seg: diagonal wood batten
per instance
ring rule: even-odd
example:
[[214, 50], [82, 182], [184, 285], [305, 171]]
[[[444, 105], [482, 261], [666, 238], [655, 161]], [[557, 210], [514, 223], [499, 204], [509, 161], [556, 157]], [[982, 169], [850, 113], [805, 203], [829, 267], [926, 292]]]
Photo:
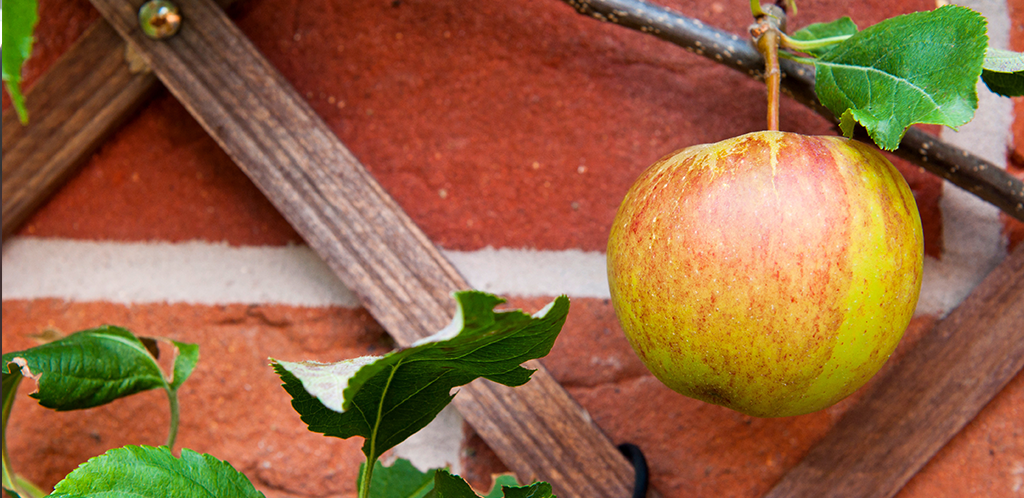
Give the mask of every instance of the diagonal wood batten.
[[843, 417], [821, 442], [768, 493], [767, 498], [821, 497], [892, 497], [1007, 384], [1024, 366], [1024, 243], [1002, 262], [961, 304], [926, 336], [855, 405]]
[[[456, 309], [449, 293], [468, 284], [296, 92], [211, 0], [184, 0], [177, 2], [185, 19], [180, 33], [167, 41], [151, 41], [140, 32], [136, 15], [141, 0], [92, 0], [106, 19], [139, 53], [161, 80], [344, 282], [357, 293], [370, 314], [403, 346], [443, 328]], [[515, 390], [483, 381], [464, 387], [454, 401], [464, 417], [506, 464], [523, 479], [539, 479], [550, 481], [561, 496], [618, 497], [629, 496], [633, 483], [633, 469], [584, 412], [536, 360], [529, 367], [538, 369], [529, 383]]]
[[94, 24], [74, 47], [64, 54], [44, 76], [26, 92], [26, 104], [30, 119], [28, 127], [19, 123], [13, 108], [3, 113], [3, 153], [2, 234], [4, 241], [58, 188], [62, 185], [106, 138], [146, 101], [157, 87], [156, 76], [142, 68], [133, 71], [125, 62], [125, 43], [109, 25], [103, 22]]

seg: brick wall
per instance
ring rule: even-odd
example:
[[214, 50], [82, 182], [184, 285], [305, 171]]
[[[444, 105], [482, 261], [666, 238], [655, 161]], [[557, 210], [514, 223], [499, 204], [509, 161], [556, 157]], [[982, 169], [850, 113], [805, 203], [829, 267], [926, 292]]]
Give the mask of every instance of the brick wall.
[[[654, 486], [665, 496], [760, 496], [825, 434], [858, 395], [822, 412], [787, 419], [757, 419], [676, 395], [648, 375], [623, 338], [602, 283], [604, 238], [619, 201], [634, 177], [650, 163], [675, 149], [764, 128], [764, 89], [746, 77], [647, 36], [579, 16], [558, 0], [471, 2], [440, 0], [350, 1], [244, 0], [230, 11], [233, 18], [399, 203], [477, 287], [508, 295], [511, 305], [533, 312], [562, 291], [574, 297], [569, 322], [545, 364], [614, 441], [640, 444], [652, 466]], [[388, 336], [305, 247], [300, 238], [172, 96], [163, 91], [98, 150], [75, 177], [28, 221], [3, 251], [3, 352], [34, 346], [33, 335], [51, 329], [67, 333], [109, 322], [146, 335], [199, 343], [200, 366], [183, 388], [179, 444], [230, 461], [270, 497], [353, 496], [361, 442], [325, 438], [305, 430], [266, 358], [336, 360], [390, 349]], [[895, 161], [915, 191], [926, 229], [927, 272], [922, 304], [893, 363], [1024, 236], [1023, 226], [914, 166]], [[20, 472], [49, 487], [89, 457], [121, 444], [163, 444], [167, 401], [151, 391], [87, 412], [53, 413], [23, 397], [16, 405], [7, 443]], [[1020, 375], [903, 490], [901, 497], [968, 496], [1020, 496], [1024, 491], [1024, 378]], [[1024, 103], [986, 96], [979, 118], [958, 133], [930, 129], [1024, 176]], [[398, 451], [424, 465], [449, 464], [482, 487], [503, 466], [452, 411], [421, 438]], [[86, 1], [42, 1], [36, 55], [25, 70], [29, 86], [98, 16]], [[935, 8], [935, 2], [803, 0], [796, 27], [848, 14], [862, 27], [896, 14]], [[713, 25], [741, 34], [750, 22], [746, 1], [662, 2]], [[1024, 4], [1011, 0], [972, 3], [989, 15], [994, 41], [1024, 50]], [[783, 102], [782, 129], [810, 134], [833, 134], [829, 123], [791, 101]]]

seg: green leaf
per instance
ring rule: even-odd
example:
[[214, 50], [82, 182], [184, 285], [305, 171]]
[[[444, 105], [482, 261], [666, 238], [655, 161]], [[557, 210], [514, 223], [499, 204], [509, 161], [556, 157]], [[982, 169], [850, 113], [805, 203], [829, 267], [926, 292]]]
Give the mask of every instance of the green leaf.
[[569, 308], [568, 298], [562, 295], [532, 317], [520, 311], [494, 312], [493, 308], [504, 301], [496, 296], [476, 291], [454, 293], [459, 308], [450, 326], [406, 349], [394, 351], [383, 357], [365, 357], [329, 364], [310, 362], [293, 363], [271, 359], [272, 365], [284, 382], [284, 388], [293, 398], [292, 404], [311, 431], [342, 438], [361, 436], [365, 438], [363, 453], [372, 461], [428, 424], [452, 399], [451, 390], [481, 377], [510, 386], [518, 386], [528, 381], [532, 371], [519, 366], [525, 361], [542, 357], [548, 353], [564, 322]]
[[518, 487], [518, 483], [514, 475], [505, 473], [495, 476], [491, 491], [483, 498], [503, 498], [504, 496], [503, 488], [508, 487]]
[[[814, 42], [837, 37], [848, 36], [857, 33], [858, 28], [854, 22], [848, 17], [844, 17], [828, 23], [818, 23], [812, 24], [794, 33], [790, 38], [803, 42]], [[830, 44], [823, 47], [803, 49], [800, 51], [819, 57], [836, 47], [836, 44]]]
[[938, 124], [956, 128], [966, 123], [973, 117], [977, 104], [976, 84], [980, 75], [987, 44], [986, 20], [981, 15], [967, 8], [956, 6], [945, 6], [930, 12], [920, 12], [894, 17], [857, 33], [814, 61], [816, 72], [816, 91], [822, 103], [838, 117], [851, 112], [843, 133], [852, 137], [852, 120], [862, 124], [879, 147], [886, 150], [895, 150], [908, 127], [916, 123]]
[[986, 55], [983, 64], [983, 69], [996, 72], [1005, 73], [1014, 73], [1024, 71], [1024, 53], [1021, 53], [989, 47], [986, 52]]
[[175, 347], [177, 352], [173, 367], [173, 375], [170, 384], [171, 389], [176, 390], [188, 379], [199, 361], [199, 350], [198, 345], [184, 342], [171, 341]]
[[[425, 473], [418, 470], [406, 459], [397, 459], [390, 467], [386, 467], [379, 461], [375, 462], [370, 486], [374, 498], [424, 498], [433, 488], [435, 468]], [[361, 485], [361, 478], [357, 483], [357, 487]], [[361, 466], [360, 475], [365, 470]]]
[[994, 49], [989, 46], [983, 66], [982, 79], [992, 92], [1007, 97], [1024, 96], [1024, 54], [1005, 50]]
[[88, 408], [101, 405], [131, 394], [167, 385], [159, 366], [141, 342], [130, 331], [114, 326], [104, 326], [99, 328], [78, 332], [62, 339], [26, 350], [3, 354], [3, 372], [8, 375], [10, 364], [18, 364], [23, 374], [36, 380], [39, 389], [30, 396], [37, 399], [42, 406], [62, 411]]
[[56, 486], [52, 498], [116, 497], [191, 498], [214, 497], [235, 498], [264, 497], [263, 493], [256, 490], [248, 479], [229, 464], [214, 457], [187, 449], [181, 450], [181, 458], [175, 458], [166, 447], [127, 446], [111, 450], [82, 464]]
[[[485, 498], [555, 498], [549, 483], [543, 482], [536, 482], [527, 486], [517, 486], [514, 479], [509, 476], [504, 476], [496, 480], [491, 491]], [[433, 498], [480, 498], [461, 477], [452, 474], [440, 468], [436, 473], [434, 479], [434, 490], [428, 497]]]
[[28, 117], [20, 87], [22, 66], [31, 54], [33, 41], [33, 32], [38, 21], [37, 5], [36, 0], [8, 0], [3, 3], [2, 12], [6, 15], [3, 20], [2, 46], [6, 47], [2, 52], [2, 78], [11, 97], [12, 104], [16, 110], [22, 123], [27, 123]]
[[434, 482], [434, 489], [430, 498], [481, 498], [472, 489], [466, 481], [460, 477], [451, 474], [445, 470], [440, 469], [435, 473]]

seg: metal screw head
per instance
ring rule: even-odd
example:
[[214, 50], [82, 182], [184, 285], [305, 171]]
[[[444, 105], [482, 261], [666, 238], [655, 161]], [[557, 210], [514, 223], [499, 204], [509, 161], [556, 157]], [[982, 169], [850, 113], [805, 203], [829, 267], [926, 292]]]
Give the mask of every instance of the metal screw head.
[[176, 34], [180, 28], [182, 18], [176, 5], [168, 0], [150, 0], [141, 6], [139, 13], [139, 23], [144, 33], [149, 37], [153, 39], [166, 39]]

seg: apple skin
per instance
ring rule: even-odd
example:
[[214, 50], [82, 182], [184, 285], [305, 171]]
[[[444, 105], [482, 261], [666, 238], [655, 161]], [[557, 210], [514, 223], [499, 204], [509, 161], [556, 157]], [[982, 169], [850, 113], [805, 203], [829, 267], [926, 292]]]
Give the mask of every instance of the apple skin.
[[866, 383], [888, 359], [912, 318], [920, 292], [923, 258], [922, 228], [915, 200], [903, 177], [880, 152], [864, 144], [843, 138], [767, 131], [751, 133], [713, 144], [697, 145], [666, 156], [643, 172], [622, 201], [611, 230], [607, 253], [610, 290], [617, 316], [635, 352], [655, 376], [672, 389], [687, 396], [760, 417], [794, 416], [813, 412], [835, 404]]

